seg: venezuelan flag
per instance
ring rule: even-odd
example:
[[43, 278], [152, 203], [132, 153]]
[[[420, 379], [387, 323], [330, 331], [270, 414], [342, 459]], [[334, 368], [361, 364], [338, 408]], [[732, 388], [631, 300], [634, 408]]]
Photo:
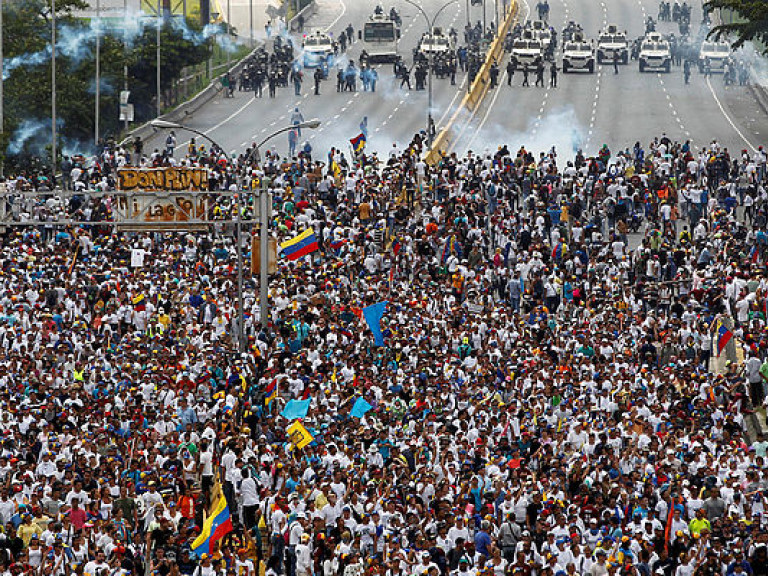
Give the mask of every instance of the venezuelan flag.
[[365, 148], [366, 142], [366, 138], [365, 134], [361, 133], [356, 137], [349, 140], [351, 144], [355, 153], [359, 153]]
[[733, 336], [733, 334], [727, 327], [721, 319], [719, 326], [717, 342], [717, 354], [719, 357], [721, 353]]
[[552, 259], [558, 262], [562, 259], [563, 255], [563, 246], [562, 242], [558, 242], [554, 247], [551, 255]]
[[319, 247], [317, 239], [311, 227], [298, 236], [280, 245], [281, 250], [284, 256], [289, 260], [296, 260], [319, 249]]
[[273, 400], [277, 397], [277, 381], [273, 380], [267, 387], [266, 389], [265, 406], [269, 406]]
[[215, 496], [210, 514], [203, 524], [203, 528], [200, 534], [191, 545], [192, 552], [198, 555], [206, 554], [210, 554], [216, 542], [233, 530], [230, 512], [226, 499], [220, 490], [214, 490], [215, 495], [218, 492], [217, 497]]

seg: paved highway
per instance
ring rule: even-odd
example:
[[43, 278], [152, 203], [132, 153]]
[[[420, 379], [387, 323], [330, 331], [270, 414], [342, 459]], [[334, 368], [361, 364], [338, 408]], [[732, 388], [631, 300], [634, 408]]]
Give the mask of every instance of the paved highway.
[[[474, 116], [464, 118], [458, 129], [462, 136], [456, 148], [459, 152], [493, 150], [503, 142], [515, 147], [523, 145], [538, 151], [555, 144], [560, 153], [570, 157], [575, 149], [581, 147], [587, 154], [594, 153], [605, 143], [613, 150], [632, 146], [637, 139], [646, 144], [648, 139], [665, 133], [673, 139], [690, 139], [694, 146], [704, 146], [714, 138], [730, 150], [755, 149], [768, 135], [768, 122], [746, 87], [725, 87], [721, 74], [707, 79], [694, 69], [689, 86], [684, 83], [682, 67], [673, 67], [671, 73], [639, 73], [637, 61], [630, 61], [629, 66], [620, 66], [618, 75], [614, 74], [612, 65], [598, 66], [594, 74], [575, 73], [559, 75], [557, 88], [521, 87], [521, 74], [516, 74], [512, 88], [503, 84], [490, 94]], [[657, 0], [550, 0], [550, 20], [559, 32], [569, 20], [580, 22], [588, 38], [596, 38], [599, 30], [609, 23], [615, 23], [633, 39], [643, 35], [646, 16], [657, 16], [658, 4]], [[694, 4], [691, 21], [693, 30], [697, 29], [702, 17], [701, 7]], [[521, 19], [533, 12], [535, 0], [529, 0], [521, 6]], [[656, 29], [663, 33], [677, 32], [675, 23], [660, 23]]]
[[[321, 86], [321, 96], [313, 95], [312, 70], [306, 71], [302, 96], [294, 97], [292, 86], [280, 89], [275, 100], [266, 96], [260, 99], [254, 98], [252, 93], [236, 92], [234, 98], [218, 98], [205, 106], [187, 121], [188, 126], [204, 132], [229, 152], [239, 153], [252, 142], [287, 124], [294, 108], [298, 105], [305, 118], [319, 117], [323, 124], [318, 130], [302, 132], [302, 142], [308, 139], [317, 153], [323, 155], [331, 146], [340, 145], [349, 150], [348, 140], [358, 135], [361, 120], [367, 116], [369, 129], [368, 148], [384, 153], [394, 145], [406, 145], [414, 133], [426, 127], [428, 92], [402, 89], [394, 78], [391, 64], [379, 64], [377, 92], [336, 93], [334, 72]], [[351, 22], [357, 31], [373, 12], [376, 2], [355, 0], [318, 0], [319, 12], [307, 22], [305, 29], [320, 28], [338, 34]], [[412, 58], [411, 53], [426, 28], [424, 18], [415, 8], [400, 0], [382, 3], [386, 11], [394, 4], [403, 18], [400, 50], [410, 68]], [[457, 86], [450, 86], [450, 79], [433, 79], [433, 107], [435, 120], [448, 121], [450, 106], [457, 106], [466, 87], [464, 76], [461, 72], [457, 77]], [[454, 27], [461, 32], [466, 22], [465, 0], [459, 0], [441, 13], [437, 23], [446, 30]], [[444, 0], [422, 0], [421, 4], [430, 17], [444, 4]], [[283, 135], [270, 142], [281, 154], [288, 154], [287, 136]], [[144, 149], [161, 148], [166, 135], [160, 131]], [[346, 54], [357, 61], [363, 44], [356, 40]], [[178, 134], [177, 156], [185, 153], [188, 135]], [[469, 7], [473, 22], [482, 17], [481, 7]], [[415, 88], [415, 82], [411, 74], [411, 83]]]
[[[614, 75], [612, 66], [599, 66], [594, 74], [560, 74], [558, 88], [521, 87], [521, 73], [515, 75], [513, 86], [507, 87], [505, 78], [486, 98], [483, 106], [473, 115], [461, 117], [455, 128], [460, 136], [457, 152], [493, 150], [502, 143], [542, 150], [554, 144], [559, 152], [569, 157], [577, 147], [592, 154], [605, 142], [614, 151], [665, 133], [675, 139], [690, 139], [696, 147], [706, 145], [714, 138], [731, 150], [754, 149], [768, 136], [768, 121], [746, 87], [725, 87], [719, 74], [707, 80], [694, 69], [690, 85], [685, 86], [681, 67], [673, 67], [671, 74], [640, 73], [634, 60]], [[231, 153], [238, 153], [254, 141], [287, 124], [294, 106], [299, 106], [305, 118], [318, 117], [324, 122], [320, 129], [306, 132], [301, 139], [311, 141], [316, 154], [324, 155], [331, 145], [346, 145], [358, 132], [362, 118], [368, 116], [369, 134], [368, 148], [384, 153], [395, 144], [401, 145], [426, 124], [427, 92], [401, 89], [388, 63], [378, 66], [380, 78], [376, 92], [336, 93], [334, 75], [322, 84], [320, 97], [312, 94], [311, 70], [306, 76], [301, 97], [294, 97], [292, 87], [280, 89], [277, 98], [254, 99], [250, 93], [236, 92], [234, 98], [217, 98], [190, 118], [188, 124], [215, 139]], [[630, 40], [643, 35], [645, 16], [657, 16], [657, 0], [551, 0], [550, 20], [559, 32], [570, 19], [581, 24], [588, 38], [596, 38], [598, 31], [610, 22], [628, 31]], [[325, 29], [337, 34], [351, 22], [357, 31], [374, 10], [375, 1], [318, 0], [319, 10], [306, 27]], [[466, 79], [459, 73], [455, 87], [447, 80], [434, 79], [433, 112], [439, 128], [447, 122], [466, 89]], [[426, 27], [422, 17], [413, 7], [400, 0], [383, 4], [386, 10], [394, 4], [404, 18], [400, 50], [410, 65], [412, 50]], [[465, 0], [460, 0], [441, 14], [438, 24], [447, 29], [454, 25], [461, 33], [467, 17]], [[522, 0], [519, 16], [523, 20], [533, 14], [536, 0]], [[433, 13], [444, 3], [440, 0], [421, 0], [428, 15]], [[287, 153], [287, 136], [281, 136], [270, 142], [281, 154]], [[702, 15], [700, 6], [693, 6], [692, 28], [696, 29]], [[472, 22], [482, 18], [481, 7], [469, 7]], [[146, 148], [160, 147], [165, 136], [160, 132]], [[356, 60], [362, 46], [357, 41], [347, 53]], [[659, 23], [660, 32], [676, 32], [673, 23]], [[184, 154], [186, 137], [180, 133], [178, 155]]]

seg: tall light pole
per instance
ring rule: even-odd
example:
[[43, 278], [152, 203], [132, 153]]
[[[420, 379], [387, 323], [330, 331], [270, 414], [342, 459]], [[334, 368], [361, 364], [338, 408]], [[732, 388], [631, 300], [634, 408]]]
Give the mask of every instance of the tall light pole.
[[[127, 26], [124, 30], [123, 58], [124, 56], [123, 77], [123, 90], [127, 92], [128, 90], [128, 65], [127, 48], [128, 44], [127, 39]], [[128, 0], [124, 0], [124, 18], [127, 22], [128, 14]], [[124, 122], [126, 131], [128, 130], [129, 120], [128, 121], [127, 109]]]
[[250, 48], [253, 49], [254, 47], [254, 33], [253, 26], [254, 28], [253, 7], [253, 0], [249, 0], [249, 28]]
[[[260, 229], [260, 318], [262, 327], [267, 328], [268, 300], [268, 254], [269, 222], [268, 191], [263, 180], [260, 190], [260, 215], [259, 219]], [[236, 228], [237, 256], [237, 281], [238, 315], [237, 330], [238, 348], [239, 352], [245, 352], [247, 347], [244, 328], [243, 277], [242, 244], [242, 193], [246, 190], [245, 174], [243, 180], [238, 183]], [[301, 123], [282, 128], [269, 135], [256, 145], [247, 158], [245, 164], [246, 171], [251, 161], [260, 162], [260, 148], [269, 140], [285, 132], [298, 128], [314, 129], [320, 126], [321, 122], [315, 118]], [[230, 166], [234, 166], [231, 159], [223, 148], [206, 134], [198, 130], [181, 124], [157, 119], [151, 123], [154, 128], [169, 130], [185, 130], [193, 133], [207, 140], [212, 144], [222, 150]]]
[[51, 60], [52, 70], [51, 115], [52, 131], [52, 182], [55, 178], [57, 163], [57, 126], [56, 120], [57, 116], [56, 107], [56, 4], [56, 0], [51, 0], [51, 38], [52, 56]]
[[158, 118], [161, 114], [161, 36], [161, 0], [157, 0], [157, 5], [156, 24], [157, 22], [156, 37], [156, 90], [157, 94], [156, 99], [157, 99], [156, 106], [156, 115]]
[[470, 13], [470, 0], [466, 0], [466, 12], [467, 24], [470, 25], [471, 25]]
[[[3, 43], [3, 14], [4, 0], [0, 0], [0, 135], [4, 135], [4, 110], [3, 106], [4, 100], [4, 87], [3, 82], [4, 66]], [[0, 177], [3, 177], [3, 170], [4, 160], [0, 158]]]
[[[428, 71], [428, 103], [426, 129], [428, 143], [431, 145], [433, 140], [433, 132], [432, 128], [434, 123], [432, 117], [432, 82], [434, 59], [434, 49], [430, 54], [430, 59]], [[449, 0], [439, 8], [431, 20], [423, 8], [412, 0], [404, 0], [408, 3], [416, 8], [422, 15], [425, 19], [427, 26], [427, 33], [433, 35], [434, 26], [440, 14], [449, 6], [458, 0]]]
[[94, 142], [95, 146], [98, 146], [99, 137], [100, 107], [100, 36], [101, 30], [100, 7], [100, 0], [96, 0], [96, 18], [97, 22], [96, 39], [96, 55], [95, 72], [96, 76], [95, 97], [95, 119]]
[[[268, 248], [269, 208], [268, 204], [269, 196], [267, 187], [262, 183], [260, 190], [260, 321], [263, 329], [267, 329], [268, 321]], [[255, 154], [255, 161], [260, 163], [260, 149], [271, 139], [290, 130], [303, 128], [316, 129], [322, 123], [317, 119], [312, 119], [301, 123], [282, 128], [270, 134], [255, 146], [249, 157]]]
[[[232, 20], [231, 19], [231, 0], [227, 0], [227, 38], [231, 41]], [[231, 60], [231, 52], [227, 46], [226, 52], [227, 50], [227, 73], [229, 73], [230, 64]]]

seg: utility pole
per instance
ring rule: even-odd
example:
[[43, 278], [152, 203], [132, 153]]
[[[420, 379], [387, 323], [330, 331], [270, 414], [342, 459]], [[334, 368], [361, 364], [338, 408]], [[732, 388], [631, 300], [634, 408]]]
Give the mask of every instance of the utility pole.
[[51, 0], [51, 37], [52, 57], [51, 61], [52, 69], [51, 117], [52, 125], [52, 182], [55, 178], [57, 163], [57, 125], [56, 121], [57, 117], [56, 106], [56, 0]]
[[245, 331], [244, 320], [245, 322], [243, 287], [243, 266], [242, 243], [242, 216], [244, 204], [242, 198], [245, 191], [245, 187], [241, 186], [237, 194], [236, 240], [237, 244], [236, 254], [237, 258], [237, 281], [238, 315], [237, 325], [238, 333], [238, 350], [242, 353], [246, 351]]
[[[4, 135], [4, 108], [3, 110], [4, 96], [3, 76], [4, 70], [3, 39], [3, 14], [4, 0], [0, 0], [0, 135]], [[0, 158], [0, 177], [4, 176], [4, 160]]]
[[470, 0], [466, 0], [466, 10], [467, 24], [470, 25], [471, 25], [470, 13]]
[[269, 219], [269, 202], [270, 198], [269, 189], [269, 179], [265, 176], [261, 178], [261, 183], [259, 199], [260, 203], [260, 313], [260, 319], [262, 327], [265, 331], [268, 326], [268, 294], [269, 276], [268, 265]]
[[[232, 23], [231, 16], [231, 0], [227, 0], [227, 36], [230, 41], [231, 39]], [[231, 53], [227, 46], [227, 73], [229, 72], [231, 57]]]
[[100, 0], [96, 0], [96, 18], [97, 22], [96, 39], [96, 55], [95, 72], [96, 76], [95, 97], [95, 120], [94, 143], [98, 147], [100, 127], [99, 125], [100, 119], [100, 39], [101, 29]]
[[[127, 92], [128, 90], [128, 71], [127, 44], [127, 27], [124, 31], [124, 51], [123, 58], [124, 56], [123, 77], [123, 90]], [[124, 19], [128, 20], [127, 19], [128, 15], [128, 0], [124, 0]], [[129, 122], [127, 114], [124, 121], [124, 127], [127, 132], [129, 126]]]
[[157, 99], [156, 106], [156, 115], [158, 118], [161, 114], [161, 33], [161, 0], [157, 0], [156, 29], [156, 90], [157, 94], [156, 99]]
[[250, 46], [252, 50], [254, 46], [254, 33], [253, 4], [253, 0], [249, 0], [249, 27], [250, 31], [249, 35], [250, 41]]

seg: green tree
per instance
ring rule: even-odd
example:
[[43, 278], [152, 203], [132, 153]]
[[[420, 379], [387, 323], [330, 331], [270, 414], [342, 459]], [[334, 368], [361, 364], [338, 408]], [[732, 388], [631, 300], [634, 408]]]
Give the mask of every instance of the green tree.
[[[17, 2], [4, 2], [3, 22], [5, 69], [5, 110], [3, 131], [0, 140], [0, 153], [4, 157], [10, 143], [19, 144], [22, 127], [27, 137], [22, 148], [9, 159], [23, 164], [30, 163], [37, 156], [47, 156], [50, 150], [51, 70], [50, 47], [51, 33], [50, 0], [21, 0]], [[74, 149], [87, 153], [94, 140], [95, 116], [95, 35], [89, 21], [75, 18], [71, 12], [88, 7], [84, 0], [56, 0], [58, 44], [61, 48], [65, 31], [70, 39], [67, 50], [57, 48], [57, 117], [59, 121], [59, 150]], [[156, 90], [156, 30], [148, 26], [142, 35], [126, 46], [121, 38], [105, 35], [101, 39], [101, 63], [100, 133], [102, 137], [117, 136], [120, 128], [118, 118], [118, 93], [123, 84], [124, 65], [128, 68], [129, 82], [138, 122], [154, 117]], [[209, 43], [203, 40], [199, 28], [189, 27], [184, 34], [179, 20], [165, 24], [161, 30], [161, 90], [167, 95], [184, 66], [199, 64], [207, 58], [210, 50]]]
[[763, 46], [763, 53], [768, 53], [768, 3], [764, 0], [709, 0], [704, 5], [704, 9], [710, 12], [717, 10], [731, 10], [736, 17], [733, 23], [719, 25], [712, 29], [709, 36], [718, 39], [725, 37], [736, 37], [732, 44], [732, 48], [736, 49], [750, 41], [759, 41]]
[[[153, 117], [156, 109], [156, 79], [157, 63], [156, 52], [157, 48], [156, 29], [147, 29], [136, 43], [131, 55], [130, 71], [132, 99], [137, 117], [149, 119]], [[181, 31], [167, 23], [161, 27], [160, 39], [161, 49], [161, 108], [170, 100], [169, 93], [174, 81], [179, 77], [184, 67], [202, 63], [209, 57], [210, 47], [207, 42], [195, 42], [185, 39]], [[200, 30], [190, 26], [190, 32], [199, 35]]]

